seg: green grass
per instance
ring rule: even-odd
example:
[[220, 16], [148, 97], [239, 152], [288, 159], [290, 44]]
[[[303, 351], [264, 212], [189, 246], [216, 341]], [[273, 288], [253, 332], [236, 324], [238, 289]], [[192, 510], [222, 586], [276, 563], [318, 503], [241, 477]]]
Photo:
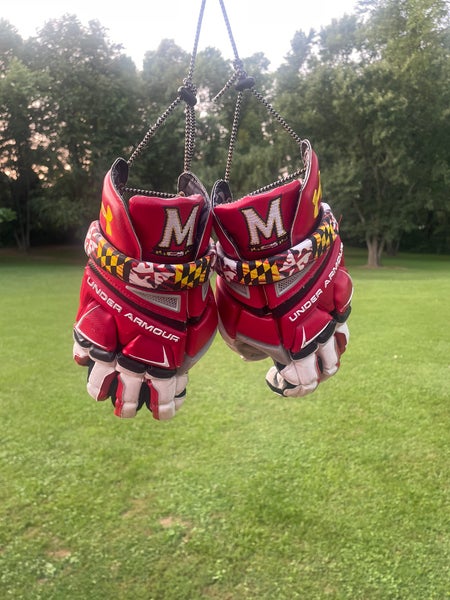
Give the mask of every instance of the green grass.
[[232, 600], [390, 600], [443, 600], [450, 597], [449, 401], [450, 397], [450, 259], [407, 255], [385, 260], [383, 269], [366, 270], [364, 253], [348, 250], [347, 262], [355, 284], [350, 343], [338, 374], [305, 399], [282, 399], [272, 394], [263, 381], [269, 362], [245, 364], [217, 338], [208, 354], [191, 371], [187, 401], [175, 420], [157, 423], [146, 410], [130, 421], [115, 418], [110, 403], [95, 403], [85, 392], [85, 371], [71, 359], [71, 330], [77, 306], [84, 257], [65, 252], [49, 258], [42, 252], [26, 259], [0, 253], [1, 298], [0, 303], [1, 361], [0, 366], [1, 455], [0, 470], [0, 598], [78, 600], [186, 600], [209, 599]]

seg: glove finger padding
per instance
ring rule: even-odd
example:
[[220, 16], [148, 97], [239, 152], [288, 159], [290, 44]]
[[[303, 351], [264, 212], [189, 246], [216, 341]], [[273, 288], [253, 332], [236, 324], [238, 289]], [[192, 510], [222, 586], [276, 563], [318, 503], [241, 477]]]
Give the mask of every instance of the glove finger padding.
[[92, 223], [86, 237], [85, 248], [88, 257], [80, 292], [80, 303], [74, 328], [73, 357], [78, 364], [89, 367], [87, 389], [95, 400], [112, 399], [116, 416], [124, 418], [133, 417], [145, 403], [155, 419], [168, 419], [174, 416], [184, 401], [189, 369], [201, 358], [212, 342], [217, 328], [217, 315], [214, 297], [209, 282], [215, 260], [215, 247], [211, 238], [212, 218], [209, 197], [193, 173], [183, 173], [179, 179], [179, 195], [168, 199], [155, 196], [135, 195], [126, 200], [123, 190], [128, 174], [128, 164], [122, 159], [118, 159], [107, 174], [104, 181], [100, 219]]
[[216, 298], [219, 316], [219, 330], [226, 343], [246, 360], [273, 359], [275, 365], [268, 370], [266, 381], [272, 390], [284, 396], [303, 396], [314, 391], [320, 383], [335, 374], [339, 368], [341, 355], [345, 351], [349, 337], [347, 324], [353, 288], [351, 279], [344, 265], [343, 246], [340, 238], [338, 225], [329, 206], [321, 200], [321, 187], [317, 158], [308, 141], [303, 141], [303, 156], [306, 168], [304, 180], [296, 179], [269, 191], [254, 194], [233, 202], [227, 181], [220, 181], [215, 184], [212, 195], [215, 229], [217, 236], [217, 269]]

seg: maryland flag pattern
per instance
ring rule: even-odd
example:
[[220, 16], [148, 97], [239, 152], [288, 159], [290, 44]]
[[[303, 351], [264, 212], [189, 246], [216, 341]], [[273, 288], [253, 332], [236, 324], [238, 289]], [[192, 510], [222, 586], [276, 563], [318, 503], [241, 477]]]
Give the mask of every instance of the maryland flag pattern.
[[338, 226], [334, 219], [333, 215], [330, 212], [327, 217], [322, 220], [319, 226], [310, 238], [312, 243], [313, 255], [316, 260], [329, 249], [334, 241], [337, 235]]
[[174, 286], [177, 289], [193, 288], [204, 283], [210, 270], [210, 260], [208, 256], [205, 256], [194, 262], [190, 262], [185, 264], [180, 264], [172, 265], [175, 270], [174, 277]]
[[225, 255], [220, 244], [217, 244], [217, 261], [216, 270], [226, 281], [238, 283], [242, 285], [259, 285], [272, 284], [280, 280], [291, 276], [305, 269], [309, 264], [318, 259], [331, 248], [338, 234], [338, 225], [328, 206], [324, 204], [325, 208], [323, 212], [320, 224], [310, 237], [284, 252], [262, 260], [246, 261], [235, 260]]
[[280, 280], [282, 276], [279, 271], [277, 263], [267, 259], [263, 260], [257, 260], [249, 262], [242, 262], [237, 265], [237, 273], [240, 281], [239, 282], [245, 285], [249, 285], [273, 283]]
[[94, 259], [101, 268], [107, 271], [112, 275], [124, 281], [128, 280], [129, 273], [133, 265], [133, 259], [130, 258], [119, 252], [110, 244], [109, 244], [105, 238], [101, 238], [98, 243], [96, 255]]
[[127, 256], [119, 251], [103, 237], [100, 228], [99, 221], [94, 221], [89, 228], [85, 242], [85, 250], [87, 255], [103, 270], [124, 282], [156, 290], [165, 291], [184, 290], [191, 289], [206, 282], [212, 276], [212, 270], [215, 260], [215, 245], [211, 243], [207, 254], [197, 260], [183, 264], [161, 264], [148, 261], [141, 261]]

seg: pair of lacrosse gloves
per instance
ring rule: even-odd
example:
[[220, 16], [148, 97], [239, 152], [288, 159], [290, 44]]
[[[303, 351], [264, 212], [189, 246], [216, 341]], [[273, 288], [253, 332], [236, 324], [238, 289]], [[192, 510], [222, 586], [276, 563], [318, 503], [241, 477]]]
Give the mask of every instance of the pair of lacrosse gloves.
[[[301, 397], [314, 391], [320, 383], [336, 373], [349, 338], [348, 323], [353, 284], [344, 265], [343, 247], [337, 222], [328, 204], [322, 201], [318, 159], [308, 140], [302, 140], [301, 150], [304, 167], [302, 176], [264, 191], [233, 200], [228, 181], [220, 180], [215, 183], [210, 197], [197, 177], [187, 170], [180, 175], [176, 194], [169, 198], [136, 193], [128, 198], [125, 192], [129, 164], [122, 158], [117, 159], [105, 177], [99, 219], [91, 224], [84, 244], [88, 259], [81, 286], [79, 307], [74, 328], [74, 358], [77, 363], [88, 367], [87, 390], [95, 400], [112, 399], [116, 417], [131, 418], [145, 404], [155, 419], [167, 420], [173, 417], [185, 399], [189, 371], [205, 353], [214, 339], [217, 329], [228, 346], [248, 362], [269, 358], [274, 361], [265, 378], [272, 391], [286, 397]], [[215, 290], [210, 285], [212, 275], [217, 275]]]

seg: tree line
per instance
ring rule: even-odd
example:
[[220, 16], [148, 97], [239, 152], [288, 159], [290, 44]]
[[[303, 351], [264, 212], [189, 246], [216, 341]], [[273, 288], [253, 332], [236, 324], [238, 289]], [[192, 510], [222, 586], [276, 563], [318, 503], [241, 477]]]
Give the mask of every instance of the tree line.
[[[255, 79], [255, 88], [299, 136], [310, 140], [319, 157], [324, 197], [340, 220], [345, 243], [367, 247], [369, 265], [379, 265], [383, 251], [411, 250], [421, 252], [450, 253], [450, 163], [450, 60], [449, 6], [447, 0], [360, 0], [354, 14], [337, 19], [319, 31], [297, 31], [291, 41], [291, 49], [281, 66], [272, 72], [264, 52], [243, 59], [246, 73]], [[81, 241], [90, 221], [98, 216], [103, 177], [117, 156], [128, 159], [144, 136], [177, 97], [177, 91], [186, 76], [191, 57], [172, 40], [162, 40], [157, 50], [147, 52], [140, 70], [108, 36], [98, 20], [83, 26], [75, 15], [69, 15], [47, 22], [36, 36], [24, 40], [10, 22], [0, 19], [0, 245], [15, 244], [26, 251], [32, 244]], [[277, 120], [252, 93], [245, 93], [230, 171], [230, 185], [236, 198], [298, 169], [300, 162], [298, 147]], [[197, 87], [196, 138], [191, 170], [210, 188], [217, 179], [224, 177], [237, 93], [232, 85], [215, 103], [212, 99], [231, 77], [234, 63], [210, 46], [198, 52], [193, 78]], [[177, 106], [156, 132], [130, 172], [133, 187], [173, 193], [184, 164], [185, 113]]]

